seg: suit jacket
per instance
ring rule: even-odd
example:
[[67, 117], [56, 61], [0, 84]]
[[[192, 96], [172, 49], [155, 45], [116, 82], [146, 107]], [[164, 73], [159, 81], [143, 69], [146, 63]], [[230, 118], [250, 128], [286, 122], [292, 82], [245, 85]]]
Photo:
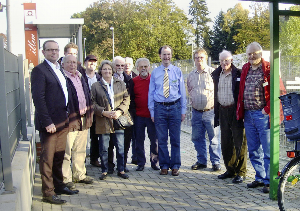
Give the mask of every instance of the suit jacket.
[[[56, 127], [57, 131], [64, 129], [68, 124], [68, 108], [66, 105], [66, 101], [64, 93], [60, 82], [54, 71], [46, 61], [38, 65], [32, 70], [31, 77], [31, 87], [32, 97], [35, 107], [35, 126], [37, 130], [46, 132], [45, 128], [53, 123]], [[69, 87], [69, 83], [67, 81], [67, 88]]]
[[[212, 72], [212, 76], [214, 83], [214, 112], [215, 116], [214, 121], [214, 125], [215, 127], [219, 125], [219, 109], [220, 105], [218, 101], [218, 90], [219, 78], [222, 71], [222, 67], [220, 66]], [[233, 64], [231, 64], [232, 72], [231, 70], [232, 82], [232, 91], [235, 105], [235, 109], [236, 107], [238, 99], [239, 92], [240, 78], [241, 74], [240, 70], [236, 68]], [[243, 126], [243, 121], [239, 121], [241, 123], [239, 124], [242, 128]]]

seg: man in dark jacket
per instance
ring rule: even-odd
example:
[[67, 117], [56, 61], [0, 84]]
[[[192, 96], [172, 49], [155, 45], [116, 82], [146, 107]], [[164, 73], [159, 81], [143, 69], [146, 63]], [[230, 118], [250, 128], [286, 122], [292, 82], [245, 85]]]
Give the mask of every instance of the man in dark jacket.
[[[68, 100], [73, 101], [74, 108], [74, 112], [70, 113], [70, 123], [69, 127], [70, 131], [68, 136], [62, 169], [64, 178], [64, 182], [69, 189], [76, 188], [72, 181], [81, 183], [90, 184], [94, 183], [91, 177], [86, 176], [85, 160], [86, 156], [86, 150], [88, 130], [91, 126], [93, 121], [93, 113], [91, 99], [88, 87], [84, 79], [79, 71], [77, 71], [77, 60], [75, 56], [71, 55], [68, 55], [63, 58], [62, 63], [63, 68], [68, 80], [70, 80], [71, 85], [70, 90], [72, 94], [72, 98]], [[71, 162], [71, 156], [72, 158], [72, 171], [70, 166]]]
[[[88, 85], [90, 91], [91, 89], [92, 84], [93, 84], [99, 81], [100, 81], [100, 75], [96, 72], [97, 64], [97, 60], [96, 56], [92, 55], [87, 55], [84, 61], [85, 71], [82, 75]], [[101, 167], [101, 165], [99, 162], [99, 151], [98, 136], [95, 132], [95, 119], [90, 129], [90, 137], [91, 141], [90, 146], [90, 164], [93, 166], [97, 167]]]
[[226, 172], [218, 176], [219, 179], [233, 178], [232, 183], [241, 183], [245, 180], [247, 159], [247, 149], [246, 140], [243, 139], [243, 120], [236, 120], [236, 107], [238, 99], [240, 78], [241, 72], [232, 63], [232, 54], [228, 51], [224, 50], [219, 54], [220, 65], [212, 74], [214, 85], [214, 109], [215, 117], [214, 122], [217, 127], [220, 123], [221, 135], [221, 147], [225, 168], [226, 166]]
[[35, 127], [39, 132], [42, 148], [39, 165], [40, 173], [41, 173], [43, 201], [55, 204], [63, 204], [67, 201], [58, 198], [56, 194], [65, 194], [72, 195], [78, 193], [78, 191], [72, 191], [66, 187], [63, 181], [62, 166], [65, 150], [68, 132], [69, 119], [68, 114], [70, 110], [69, 107], [69, 85], [57, 61], [59, 54], [59, 45], [53, 40], [48, 40], [44, 42], [42, 52], [45, 57], [45, 61], [34, 68], [31, 74], [31, 88], [32, 96], [35, 107]]

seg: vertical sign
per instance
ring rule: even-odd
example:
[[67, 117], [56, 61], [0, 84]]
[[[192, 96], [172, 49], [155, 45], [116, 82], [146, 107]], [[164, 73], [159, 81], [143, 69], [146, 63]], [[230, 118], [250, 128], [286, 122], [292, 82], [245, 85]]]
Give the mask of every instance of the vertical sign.
[[26, 59], [28, 59], [28, 64], [33, 63], [34, 66], [38, 65], [38, 48], [39, 50], [38, 44], [37, 27], [33, 23], [33, 21], [37, 19], [36, 14], [36, 4], [34, 3], [24, 3], [24, 14], [25, 34], [25, 43]]

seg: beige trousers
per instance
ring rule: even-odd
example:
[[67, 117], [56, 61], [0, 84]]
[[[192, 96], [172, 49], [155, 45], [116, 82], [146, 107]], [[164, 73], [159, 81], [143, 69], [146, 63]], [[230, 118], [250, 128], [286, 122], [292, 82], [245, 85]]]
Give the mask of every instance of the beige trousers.
[[[77, 131], [69, 132], [67, 141], [62, 168], [63, 175], [63, 179], [64, 183], [73, 182], [71, 181], [77, 182], [86, 178], [86, 168], [85, 166], [86, 150], [88, 131], [88, 129], [86, 129], [86, 119], [87, 118], [83, 117], [81, 118], [83, 125], [83, 131]], [[72, 158], [72, 171], [71, 168], [71, 156]]]

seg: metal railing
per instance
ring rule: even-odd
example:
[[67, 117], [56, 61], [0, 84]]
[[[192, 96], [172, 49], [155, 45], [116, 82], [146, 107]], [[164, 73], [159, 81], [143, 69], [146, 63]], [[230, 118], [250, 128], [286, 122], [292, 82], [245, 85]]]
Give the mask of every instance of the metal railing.
[[3, 184], [5, 186], [5, 190], [9, 191], [13, 190], [12, 176], [11, 163], [16, 149], [20, 140], [27, 140], [27, 135], [25, 106], [24, 74], [24, 64], [22, 55], [16, 56], [4, 49], [3, 38], [0, 38], [0, 109], [0, 168], [0, 188], [3, 188]]

